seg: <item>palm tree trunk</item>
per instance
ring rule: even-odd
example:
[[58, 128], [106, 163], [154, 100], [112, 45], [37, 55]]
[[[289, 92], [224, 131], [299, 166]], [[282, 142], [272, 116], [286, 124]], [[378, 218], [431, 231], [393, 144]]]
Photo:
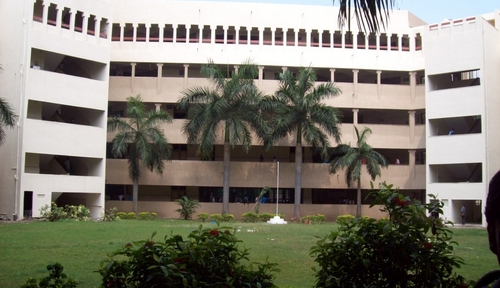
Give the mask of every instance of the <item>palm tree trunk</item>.
[[356, 218], [360, 218], [361, 216], [361, 183], [360, 179], [358, 179], [357, 188], [357, 203]]
[[[297, 141], [295, 151], [295, 186], [294, 209], [294, 218], [298, 220], [300, 220], [301, 216], [300, 211], [301, 198], [302, 166], [302, 146], [301, 142]], [[297, 137], [302, 137], [299, 133]]]
[[230, 145], [229, 141], [225, 141], [224, 145], [223, 166], [223, 204], [222, 215], [229, 213], [229, 193], [230, 171]]
[[138, 180], [139, 179], [135, 178], [133, 180], [133, 191], [132, 195], [133, 199], [133, 209], [136, 214], [138, 213]]

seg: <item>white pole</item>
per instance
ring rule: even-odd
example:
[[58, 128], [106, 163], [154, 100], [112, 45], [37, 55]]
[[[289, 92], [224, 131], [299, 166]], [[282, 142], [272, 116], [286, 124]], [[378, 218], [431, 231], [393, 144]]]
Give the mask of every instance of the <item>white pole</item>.
[[276, 216], [278, 216], [278, 206], [279, 190], [279, 160], [277, 163], [277, 183], [276, 200]]

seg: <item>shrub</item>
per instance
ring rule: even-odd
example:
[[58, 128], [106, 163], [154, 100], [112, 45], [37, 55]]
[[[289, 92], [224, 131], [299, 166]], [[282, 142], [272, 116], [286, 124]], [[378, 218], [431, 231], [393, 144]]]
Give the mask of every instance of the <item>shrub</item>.
[[155, 233], [147, 240], [127, 244], [122, 248], [112, 253], [106, 261], [101, 262], [99, 272], [102, 277], [102, 287], [116, 288], [121, 287], [202, 287], [276, 287], [273, 283], [273, 273], [277, 270], [274, 263], [253, 263], [247, 266], [239, 262], [247, 263], [249, 253], [247, 249], [240, 250], [238, 245], [241, 241], [236, 239], [234, 229], [230, 228], [203, 229], [201, 225], [185, 239], [179, 235], [165, 236], [164, 241], [153, 241]]
[[182, 207], [174, 211], [178, 212], [182, 218], [186, 220], [191, 219], [193, 214], [196, 212], [196, 208], [200, 207], [200, 203], [196, 200], [192, 200], [185, 196], [183, 196], [180, 198], [175, 200], [175, 202]]
[[135, 212], [128, 212], [125, 219], [137, 219], [137, 216]]
[[346, 224], [350, 222], [356, 218], [354, 216], [349, 214], [344, 214], [346, 215], [339, 215], [336, 220], [336, 223], [342, 225]]
[[20, 287], [22, 288], [46, 288], [50, 287], [55, 288], [73, 288], [77, 287], [77, 281], [70, 278], [68, 278], [66, 274], [62, 272], [64, 268], [61, 264], [56, 262], [57, 263], [47, 265], [47, 269], [50, 275], [41, 279], [40, 280], [38, 285], [36, 279], [30, 278], [27, 280], [25, 284]]
[[125, 212], [117, 212], [116, 215], [119, 219], [127, 219], [127, 213]]
[[67, 205], [63, 207], [58, 207], [56, 203], [52, 202], [50, 207], [46, 205], [40, 209], [41, 217], [49, 221], [53, 222], [63, 220], [71, 219], [79, 221], [85, 221], [89, 220], [90, 213], [89, 209], [82, 205], [77, 206]]
[[259, 219], [259, 215], [253, 212], [242, 213], [242, 220], [245, 222], [257, 222]]
[[224, 219], [223, 218], [221, 214], [212, 214], [209, 216], [211, 221], [220, 222]]
[[326, 221], [326, 216], [322, 214], [317, 214], [315, 218], [315, 222], [317, 223], [321, 223], [320, 224]]
[[223, 219], [222, 220], [226, 222], [234, 221], [234, 219], [235, 219], [233, 214], [225, 213], [227, 214], [223, 214], [222, 217]]
[[148, 211], [144, 212], [141, 212], [139, 213], [137, 218], [140, 220], [152, 220], [156, 218], [157, 216], [157, 214], [153, 212], [154, 213], [147, 212]]
[[[436, 204], [418, 205], [409, 205], [409, 199], [401, 195], [389, 185], [382, 183], [380, 191], [371, 193], [375, 200], [371, 205], [382, 205], [382, 211], [389, 213], [389, 220], [378, 220], [371, 218], [361, 218], [348, 221], [340, 221], [340, 227], [320, 240], [310, 249], [310, 256], [316, 256], [315, 260], [319, 265], [319, 269], [315, 269], [316, 287], [468, 287], [463, 277], [452, 273], [454, 268], [460, 267], [462, 259], [454, 255], [453, 251], [455, 242], [451, 241], [452, 232], [447, 228], [441, 220], [426, 216], [427, 210], [431, 209]], [[440, 203], [438, 209], [440, 210], [444, 204]]]
[[263, 214], [259, 214], [258, 216], [260, 220], [260, 221], [265, 222], [269, 221], [270, 219], [274, 217], [274, 214], [268, 213], [261, 213]]
[[106, 209], [104, 212], [102, 216], [102, 221], [107, 222], [115, 221], [116, 220], [120, 218], [117, 215], [117, 209], [116, 207], [112, 207], [114, 208]]
[[200, 213], [198, 216], [198, 217], [202, 222], [206, 222], [206, 221], [209, 217], [210, 216], [206, 213]]

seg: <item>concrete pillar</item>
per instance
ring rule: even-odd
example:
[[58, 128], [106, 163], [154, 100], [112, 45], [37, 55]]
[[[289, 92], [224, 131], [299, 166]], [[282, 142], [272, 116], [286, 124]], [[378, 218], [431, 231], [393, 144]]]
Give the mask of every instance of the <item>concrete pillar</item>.
[[173, 33], [173, 43], [176, 43], [177, 41], [177, 31], [178, 25], [174, 25], [176, 24], [172, 25]]
[[70, 12], [70, 28], [69, 28], [73, 33], [74, 36], [75, 26], [75, 20], [76, 12], [75, 12], [76, 10], [71, 9]]
[[353, 96], [357, 97], [358, 81], [358, 76], [359, 70], [354, 69], [353, 71], [352, 69], [353, 73]]
[[408, 111], [409, 115], [409, 122], [408, 120], [409, 126], [409, 130], [410, 144], [413, 144], [415, 140], [415, 119], [416, 111]]
[[358, 125], [358, 115], [359, 109], [352, 109], [353, 113], [353, 141], [356, 142], [357, 140], [357, 138], [354, 127], [357, 127]]
[[157, 112], [161, 111], [161, 104], [156, 103], [155, 106], [156, 107], [155, 111]]
[[330, 74], [331, 80], [329, 81], [333, 83], [335, 82], [334, 79], [336, 69], [332, 68], [330, 70]]
[[258, 72], [258, 86], [260, 90], [262, 87], [263, 74], [264, 66], [258, 66], [259, 71]]
[[311, 47], [311, 33], [312, 33], [311, 29], [307, 29], [305, 30], [306, 36], [306, 47]]
[[120, 42], [123, 42], [124, 40], [124, 30], [125, 24], [120, 23]]
[[163, 64], [157, 64], [157, 94], [159, 94], [161, 93], [162, 77], [162, 70]]
[[234, 65], [234, 69], [235, 73], [238, 73], [239, 69], [239, 65]]
[[380, 100], [381, 94], [381, 75], [382, 71], [378, 70], [376, 71], [377, 75], [377, 95]]
[[274, 46], [275, 46], [275, 34], [276, 28], [272, 28], [271, 31], [272, 36], [270, 37], [272, 38], [271, 41], [272, 41], [271, 45]]
[[191, 25], [186, 25], [186, 43], [190, 43], [190, 31]]
[[131, 87], [131, 92], [134, 93], [134, 83], [135, 73], [136, 63], [131, 63], [131, 85], [130, 89]]
[[137, 32], [138, 24], [134, 23], [132, 24], [133, 30], [133, 42], [136, 42], [137, 40]]
[[282, 69], [283, 73], [289, 69], [286, 67], [282, 67]]
[[[57, 5], [56, 8], [57, 9], [56, 16], [56, 26], [61, 32], [62, 25], [61, 27], [62, 19], [62, 12], [64, 8], [65, 7], [61, 5]], [[62, 9], [59, 8], [62, 7]]]
[[410, 79], [410, 98], [412, 105], [415, 101], [416, 91], [416, 73], [415, 71], [411, 71], [410, 73], [409, 71]]
[[294, 33], [295, 37], [294, 36], [295, 40], [294, 38], [295, 41], [293, 42], [295, 42], [294, 46], [298, 46], [298, 35], [299, 31], [298, 29], [294, 29]]
[[235, 26], [235, 44], [239, 44], [239, 32], [240, 28], [239, 26]]
[[415, 180], [416, 176], [416, 159], [415, 154], [416, 156], [416, 150], [410, 149], [409, 151], [408, 149], [409, 157], [409, 175], [410, 179]]
[[88, 31], [88, 23], [89, 17], [86, 16], [85, 13], [82, 13], [82, 33], [83, 35], [87, 35]]
[[188, 81], [188, 70], [189, 64], [185, 64], [183, 65], [184, 67], [184, 89], [188, 88], [187, 87]]
[[158, 25], [159, 27], [159, 43], [162, 43], [163, 41], [164, 30], [165, 24], [160, 24]]
[[258, 45], [262, 45], [264, 44], [263, 42], [264, 34], [264, 30], [259, 28], [258, 30], [259, 32], [259, 41]]

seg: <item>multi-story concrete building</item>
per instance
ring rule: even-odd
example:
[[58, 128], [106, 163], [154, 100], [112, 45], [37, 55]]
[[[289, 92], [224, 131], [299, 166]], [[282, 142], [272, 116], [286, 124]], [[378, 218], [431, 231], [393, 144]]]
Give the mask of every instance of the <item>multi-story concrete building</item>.
[[[336, 26], [338, 8], [317, 6], [177, 1], [128, 1], [126, 5], [117, 0], [85, 1], [85, 6], [78, 1], [0, 1], [2, 30], [1, 51], [0, 60], [4, 69], [1, 75], [0, 96], [12, 101], [20, 115], [19, 127], [10, 133], [6, 144], [0, 148], [2, 159], [10, 159], [9, 167], [1, 167], [2, 182], [0, 211], [9, 215], [30, 209], [36, 216], [40, 207], [54, 200], [64, 203], [83, 203], [99, 210], [103, 208], [104, 187], [111, 206], [128, 207], [129, 201], [115, 202], [121, 194], [128, 200], [132, 183], [128, 176], [127, 159], [115, 159], [109, 151], [111, 135], [107, 137], [107, 154], [105, 129], [106, 115], [123, 115], [127, 96], [140, 94], [149, 109], [163, 109], [174, 115], [174, 122], [163, 127], [175, 154], [162, 175], [145, 172], [140, 180], [139, 203], [140, 210], [154, 210], [161, 201], [172, 201], [183, 195], [203, 201], [205, 208], [221, 204], [210, 203], [213, 195], [217, 201], [222, 193], [222, 139], [214, 148], [213, 161], [200, 161], [195, 147], [188, 145], [181, 129], [185, 116], [175, 105], [184, 89], [195, 86], [207, 86], [208, 82], [200, 73], [201, 66], [211, 59], [229, 73], [248, 58], [259, 64], [259, 76], [255, 83], [264, 93], [273, 93], [278, 87], [277, 75], [285, 69], [296, 71], [308, 65], [316, 69], [319, 82], [334, 81], [343, 93], [327, 102], [343, 111], [342, 141], [355, 143], [354, 127], [370, 127], [374, 132], [367, 141], [393, 164], [382, 172], [381, 180], [393, 184], [415, 201], [427, 201], [426, 193], [432, 193], [445, 202], [444, 218], [458, 222], [461, 203], [468, 207], [468, 222], [484, 223], [481, 215], [489, 178], [500, 168], [500, 160], [494, 159], [499, 148], [499, 133], [491, 127], [497, 118], [499, 83], [499, 12], [429, 26], [408, 11], [393, 11], [388, 28], [377, 34]], [[248, 154], [238, 147], [231, 151], [231, 203], [245, 196], [254, 198], [263, 186], [276, 187], [276, 161], [280, 162], [279, 200], [283, 211], [290, 216], [294, 197], [294, 141], [292, 137], [281, 141], [268, 152], [256, 141]], [[327, 166], [311, 147], [304, 147], [302, 203], [305, 211], [333, 215], [349, 210], [339, 204], [343, 198], [355, 199], [354, 190], [348, 189], [342, 172], [330, 176]], [[64, 175], [66, 158], [71, 159], [71, 165], [85, 170]], [[370, 178], [365, 174], [362, 180], [363, 193], [368, 194]], [[231, 204], [230, 211], [237, 216], [241, 205]], [[276, 201], [276, 192], [266, 195], [272, 202]], [[171, 216], [171, 211], [159, 211], [160, 215]], [[456, 135], [445, 137], [448, 133], [453, 127]], [[15, 9], [17, 13], [5, 13], [6, 8]], [[85, 115], [86, 123], [76, 122]], [[5, 88], [5, 83], [16, 83]]]
[[0, 61], [2, 68], [0, 76], [0, 97], [8, 100], [15, 108], [19, 118], [17, 128], [8, 131], [6, 141], [0, 149], [1, 165], [0, 212], [8, 217], [19, 218], [39, 215], [40, 209], [54, 201], [83, 204], [90, 208], [92, 217], [100, 217], [104, 204], [105, 166], [105, 153], [108, 79], [111, 40], [110, 27], [111, 7], [98, 1], [0, 1], [0, 28], [2, 36], [0, 42]]

